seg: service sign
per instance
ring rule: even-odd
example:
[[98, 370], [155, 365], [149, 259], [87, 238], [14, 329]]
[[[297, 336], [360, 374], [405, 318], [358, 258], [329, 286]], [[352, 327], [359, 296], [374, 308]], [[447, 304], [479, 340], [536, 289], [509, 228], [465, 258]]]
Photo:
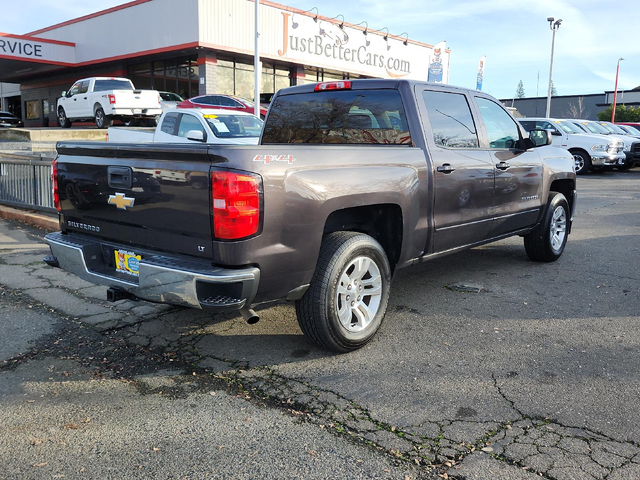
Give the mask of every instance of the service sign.
[[[399, 78], [427, 80], [428, 76], [430, 48], [410, 43], [405, 44], [403, 39], [399, 39], [388, 36], [386, 40], [383, 35], [373, 33], [346, 26], [341, 28], [339, 24], [287, 11], [280, 11], [282, 18], [282, 34], [281, 45], [277, 52], [279, 57], [308, 65], [384, 78]], [[442, 51], [443, 56], [448, 54]]]
[[30, 37], [0, 33], [0, 58], [46, 63], [66, 65], [71, 65], [75, 64], [75, 45], [72, 43], [40, 39], [35, 37]]

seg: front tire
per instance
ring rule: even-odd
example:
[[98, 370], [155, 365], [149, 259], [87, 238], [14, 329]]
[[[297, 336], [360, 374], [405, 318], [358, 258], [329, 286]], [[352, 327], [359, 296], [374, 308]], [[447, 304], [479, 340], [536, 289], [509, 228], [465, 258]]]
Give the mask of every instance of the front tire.
[[579, 175], [583, 175], [589, 172], [592, 166], [591, 158], [588, 153], [582, 150], [573, 150], [569, 153], [571, 153], [574, 159], [574, 163], [575, 173]]
[[318, 262], [309, 288], [303, 297], [296, 302], [296, 313], [299, 324], [304, 334], [318, 346], [338, 352], [349, 352], [360, 348], [370, 341], [379, 329], [382, 323], [388, 303], [391, 277], [391, 271], [385, 251], [377, 241], [368, 235], [352, 232], [335, 232], [326, 236], [322, 243]]
[[112, 126], [113, 122], [112, 116], [106, 115], [102, 107], [97, 107], [95, 114], [95, 121], [97, 128], [102, 129]]
[[537, 228], [524, 236], [524, 244], [526, 252], [531, 260], [543, 262], [552, 262], [557, 260], [563, 253], [568, 237], [568, 223], [570, 220], [570, 209], [566, 198], [563, 194], [556, 192], [551, 192], [549, 196], [547, 208], [542, 221]]
[[58, 123], [61, 128], [70, 128], [72, 123], [67, 117], [64, 108], [60, 107], [58, 111]]

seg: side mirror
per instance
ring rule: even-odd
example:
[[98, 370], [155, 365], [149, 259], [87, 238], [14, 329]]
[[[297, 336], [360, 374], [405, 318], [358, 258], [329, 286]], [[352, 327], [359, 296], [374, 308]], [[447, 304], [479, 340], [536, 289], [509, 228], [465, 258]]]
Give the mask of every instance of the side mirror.
[[534, 129], [529, 132], [529, 138], [533, 143], [535, 147], [550, 145], [552, 144], [552, 135], [551, 131], [547, 130], [539, 129]]
[[62, 97], [66, 97], [67, 93], [67, 91], [62, 91], [61, 95]]
[[191, 130], [187, 132], [187, 139], [193, 141], [204, 142], [204, 135], [202, 131], [198, 130]]

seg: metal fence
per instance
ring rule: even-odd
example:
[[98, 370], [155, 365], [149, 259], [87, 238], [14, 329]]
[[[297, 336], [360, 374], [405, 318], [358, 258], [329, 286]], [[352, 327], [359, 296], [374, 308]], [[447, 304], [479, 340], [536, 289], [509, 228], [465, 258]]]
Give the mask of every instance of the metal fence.
[[53, 201], [51, 178], [51, 164], [53, 157], [35, 154], [31, 155], [24, 155], [0, 153], [0, 204], [16, 207], [29, 208], [46, 212], [56, 213]]

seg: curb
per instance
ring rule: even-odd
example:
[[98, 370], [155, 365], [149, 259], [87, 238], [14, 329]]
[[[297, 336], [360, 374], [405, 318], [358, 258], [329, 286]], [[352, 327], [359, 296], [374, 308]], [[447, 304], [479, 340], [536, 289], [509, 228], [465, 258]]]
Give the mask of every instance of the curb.
[[0, 206], [0, 218], [11, 220], [16, 220], [20, 222], [41, 228], [48, 231], [57, 231], [60, 229], [58, 219], [52, 215], [48, 215], [27, 210], [22, 210], [1, 205]]

